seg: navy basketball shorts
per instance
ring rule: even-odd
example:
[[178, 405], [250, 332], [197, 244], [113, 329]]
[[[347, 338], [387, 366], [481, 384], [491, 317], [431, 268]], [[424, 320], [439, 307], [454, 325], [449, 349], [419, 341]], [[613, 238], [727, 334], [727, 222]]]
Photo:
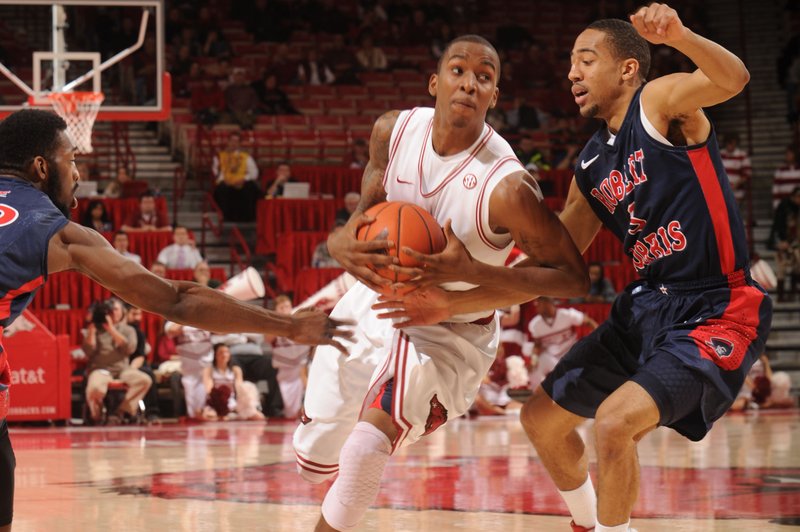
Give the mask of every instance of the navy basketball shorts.
[[630, 380], [642, 386], [654, 400], [660, 412], [660, 425], [668, 426], [695, 442], [702, 439], [716, 420], [726, 412], [736, 397], [751, 366], [763, 352], [771, 322], [772, 302], [765, 292], [742, 273], [738, 272], [728, 277], [685, 283], [654, 283], [646, 281], [633, 282], [616, 300], [608, 320], [574, 346], [542, 383], [543, 390], [560, 406], [579, 416], [593, 419], [600, 404], [621, 385]]
[[14, 472], [16, 463], [8, 432], [7, 423], [5, 419], [0, 420], [0, 526], [5, 526], [11, 524], [13, 513], [14, 485]]

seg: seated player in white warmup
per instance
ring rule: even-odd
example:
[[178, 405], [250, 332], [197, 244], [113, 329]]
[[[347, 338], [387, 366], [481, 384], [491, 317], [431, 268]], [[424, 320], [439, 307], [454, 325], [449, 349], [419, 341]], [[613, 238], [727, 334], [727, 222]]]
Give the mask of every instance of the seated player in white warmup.
[[[457, 235], [475, 259], [497, 266], [495, 274], [536, 288], [539, 293], [560, 297], [578, 296], [588, 290], [588, 276], [582, 258], [559, 220], [544, 206], [538, 185], [518, 161], [508, 143], [484, 123], [487, 110], [497, 103], [500, 62], [494, 47], [482, 37], [470, 35], [457, 38], [448, 47], [429, 82], [428, 91], [436, 99], [435, 107], [388, 112], [376, 121], [370, 141], [370, 158], [363, 177], [360, 204], [344, 228], [329, 238], [330, 255], [359, 280], [334, 308], [331, 317], [353, 319], [358, 325], [347, 357], [327, 348], [318, 350], [311, 365], [302, 421], [293, 437], [300, 475], [318, 484], [339, 474], [325, 498], [317, 530], [349, 530], [356, 526], [377, 496], [382, 473], [391, 453], [401, 445], [413, 443], [449, 420], [465, 413], [474, 399], [481, 382], [492, 363], [500, 337], [495, 312], [456, 313], [443, 324], [398, 330], [393, 320], [380, 318], [372, 307], [390, 282], [376, 274], [369, 266], [399, 268], [387, 253], [395, 244], [387, 240], [357, 241], [356, 230], [373, 219], [362, 214], [370, 207], [384, 201], [405, 201], [422, 207], [445, 227], [446, 236]], [[515, 241], [531, 258], [516, 269], [502, 267]], [[467, 282], [448, 285], [449, 290], [468, 290], [481, 280], [467, 277]], [[531, 298], [516, 294], [498, 300], [498, 308]]]

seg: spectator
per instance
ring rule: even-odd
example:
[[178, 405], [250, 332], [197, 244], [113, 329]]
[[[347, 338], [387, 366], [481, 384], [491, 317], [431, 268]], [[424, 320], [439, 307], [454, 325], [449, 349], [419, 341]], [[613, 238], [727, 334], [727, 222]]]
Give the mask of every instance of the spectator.
[[194, 87], [191, 93], [190, 108], [197, 122], [206, 125], [213, 125], [217, 123], [222, 119], [226, 108], [225, 97], [218, 84], [210, 77], [204, 77], [199, 86]]
[[292, 83], [295, 79], [297, 71], [297, 63], [291, 59], [289, 47], [286, 43], [280, 43], [276, 49], [271, 59], [270, 67], [270, 71], [277, 76], [278, 87], [282, 87]]
[[332, 36], [331, 43], [323, 58], [325, 64], [327, 64], [333, 73], [337, 84], [354, 85], [359, 84], [359, 80], [356, 76], [356, 72], [358, 64], [354, 54], [345, 45], [344, 37], [341, 33], [337, 33]]
[[206, 261], [202, 260], [194, 267], [193, 275], [194, 281], [203, 286], [206, 286], [210, 288], [217, 288], [222, 284], [219, 280], [211, 278], [211, 270], [209, 265]]
[[[206, 392], [203, 381], [203, 373], [205, 368], [210, 366], [213, 356], [211, 337], [211, 333], [196, 328], [167, 321], [164, 329], [167, 336], [174, 340], [177, 356], [180, 363], [180, 379], [183, 389], [187, 416], [191, 419], [201, 420], [206, 400]], [[173, 394], [178, 398], [178, 387], [173, 380]], [[176, 412], [181, 410], [176, 407]]]
[[231, 48], [230, 44], [217, 28], [212, 28], [208, 31], [203, 48], [203, 56], [216, 59], [230, 59], [231, 55]]
[[532, 137], [526, 135], [521, 137], [520, 141], [515, 153], [519, 160], [525, 167], [529, 171], [535, 176], [541, 171], [551, 169], [550, 164], [546, 161], [544, 152], [537, 147], [536, 143]]
[[[507, 412], [519, 410], [523, 405], [519, 402], [514, 400], [508, 395], [509, 384], [507, 376], [507, 362], [508, 358], [502, 345], [500, 345], [493, 363], [481, 384], [473, 406], [479, 415], [501, 415]], [[525, 362], [521, 362], [523, 369]], [[521, 361], [520, 357], [516, 358]]]
[[800, 225], [800, 187], [796, 187], [792, 192], [791, 196], [783, 199], [776, 209], [768, 243], [768, 248], [776, 250], [776, 269], [778, 301], [787, 301], [785, 291], [785, 280], [788, 276], [790, 280], [789, 301], [797, 294], [800, 280], [800, 241], [798, 241], [798, 229]]
[[239, 133], [233, 131], [228, 138], [227, 146], [215, 156], [212, 165], [212, 174], [216, 181], [214, 197], [222, 212], [225, 220], [237, 222], [252, 222], [255, 218], [256, 204], [261, 194], [260, 190], [256, 181], [258, 177], [258, 170], [255, 162], [249, 153], [241, 149], [241, 137]]
[[92, 320], [88, 327], [82, 347], [88, 358], [86, 393], [86, 399], [92, 421], [97, 422], [102, 418], [103, 401], [107, 393], [109, 383], [116, 378], [129, 386], [124, 399], [118, 411], [110, 414], [127, 419], [135, 418], [138, 408], [138, 402], [147, 392], [151, 384], [150, 378], [140, 371], [130, 367], [129, 357], [135, 350], [137, 341], [135, 331], [124, 322], [124, 314], [121, 301], [115, 299], [104, 302], [99, 302], [94, 305], [92, 312]]
[[336, 212], [335, 223], [337, 224], [342, 223], [346, 223], [350, 218], [360, 202], [361, 196], [358, 192], [351, 191], [346, 194], [344, 198], [344, 208], [340, 209]]
[[147, 342], [146, 337], [141, 328], [142, 314], [142, 310], [135, 307], [126, 305], [126, 312], [125, 321], [135, 332], [137, 341], [135, 351], [129, 356], [129, 363], [131, 368], [136, 369], [148, 375], [151, 381], [151, 385], [144, 397], [145, 411], [146, 420], [150, 423], [156, 421], [159, 417], [160, 412], [159, 408], [158, 399], [157, 381], [152, 367], [148, 361], [152, 348]]
[[431, 40], [431, 52], [433, 57], [438, 60], [450, 42], [454, 37], [452, 27], [449, 23], [444, 22], [439, 24], [437, 35]]
[[789, 408], [795, 406], [795, 400], [790, 396], [791, 378], [786, 372], [773, 372], [767, 356], [762, 354], [751, 368], [739, 393], [730, 409], [735, 412], [748, 409]]
[[530, 130], [539, 130], [544, 122], [542, 112], [531, 103], [520, 97], [515, 97], [514, 102], [512, 107], [506, 111], [506, 119], [509, 127], [514, 130], [518, 130], [522, 132]]
[[125, 231], [119, 230], [113, 237], [113, 247], [121, 254], [127, 258], [139, 264], [142, 263], [141, 257], [138, 255], [128, 251], [129, 243], [129, 237]]
[[288, 163], [284, 162], [278, 164], [275, 171], [275, 177], [274, 179], [267, 188], [266, 196], [268, 199], [282, 197], [283, 195], [283, 185], [288, 182], [296, 182], [296, 179], [292, 176], [291, 168]]
[[87, 182], [94, 181], [95, 176], [89, 163], [85, 161], [81, 161], [76, 163], [77, 169], [80, 176], [80, 181]]
[[794, 189], [800, 185], [800, 166], [797, 165], [800, 163], [799, 151], [797, 145], [793, 144], [786, 147], [784, 164], [775, 171], [772, 189], [773, 209], [776, 209], [781, 200], [789, 196]]
[[155, 197], [152, 192], [148, 191], [141, 195], [138, 209], [130, 213], [121, 227], [122, 231], [129, 232], [137, 232], [167, 230], [170, 228], [167, 222], [157, 210]]
[[[338, 268], [342, 266], [330, 255], [327, 245], [327, 240], [322, 242], [321, 242], [316, 246], [313, 254], [311, 266], [314, 268]], [[337, 221], [330, 234], [332, 235], [339, 231], [347, 223], [345, 222]]]
[[504, 133], [508, 128], [505, 112], [497, 107], [488, 111], [486, 121], [494, 130], [500, 133]]
[[103, 192], [103, 196], [109, 198], [122, 198], [124, 190], [126, 184], [131, 182], [132, 179], [125, 165], [118, 166], [115, 178], [108, 183]]
[[352, 169], [361, 169], [365, 168], [367, 163], [369, 160], [369, 147], [367, 142], [365, 139], [357, 138], [353, 142], [349, 167]]
[[271, 354], [264, 353], [264, 336], [259, 334], [228, 334], [223, 336], [217, 335], [213, 336], [212, 340], [217, 343], [223, 343], [229, 347], [231, 355], [232, 364], [241, 368], [244, 380], [254, 383], [265, 382], [267, 391], [260, 409], [270, 417], [278, 417], [282, 415], [283, 405], [277, 380], [277, 371], [273, 368]]
[[158, 261], [154, 261], [150, 268], [151, 272], [159, 277], [166, 278], [167, 274], [167, 270], [166, 265]]
[[113, 231], [113, 227], [108, 217], [104, 202], [100, 200], [91, 200], [88, 205], [82, 216], [81, 223], [83, 226], [91, 228], [100, 233]]
[[500, 324], [501, 330], [500, 337], [500, 341], [506, 355], [511, 356], [521, 355], [523, 346], [525, 342], [525, 337], [524, 333], [519, 327], [521, 316], [521, 306], [516, 304], [503, 309], [499, 309]]
[[[265, 341], [272, 344], [272, 363], [277, 372], [277, 378], [280, 389], [284, 407], [283, 414], [285, 418], [296, 419], [300, 413], [307, 380], [307, 366], [310, 350], [308, 346], [297, 344], [287, 338], [270, 336], [265, 335]], [[287, 295], [279, 295], [275, 300], [275, 311], [289, 316], [292, 312], [292, 301]]]
[[293, 106], [286, 93], [278, 87], [276, 74], [272, 72], [268, 72], [263, 79], [254, 84], [254, 89], [258, 96], [260, 103], [260, 108], [263, 114], [272, 115], [281, 115], [300, 114]]
[[189, 268], [193, 269], [199, 263], [204, 260], [196, 248], [194, 240], [190, 238], [187, 228], [178, 225], [173, 231], [173, 244], [167, 246], [160, 251], [156, 260], [171, 269], [185, 269]]
[[751, 174], [751, 163], [747, 152], [738, 147], [739, 137], [737, 133], [729, 133], [724, 135], [724, 143], [723, 147], [720, 151], [722, 162], [734, 192], [735, 197], [741, 211], [744, 205], [744, 201], [749, 189]]
[[309, 85], [322, 85], [333, 84], [336, 79], [330, 67], [319, 58], [319, 54], [315, 48], [310, 48], [306, 54], [306, 59], [297, 66], [297, 72], [296, 79], [298, 84]]
[[235, 67], [232, 71], [230, 83], [224, 90], [224, 96], [226, 105], [226, 109], [230, 116], [230, 119], [244, 129], [252, 129], [260, 103], [258, 99], [258, 96], [252, 86], [248, 83], [246, 69], [239, 67]]
[[206, 405], [202, 413], [203, 419], [219, 419], [226, 420], [238, 418], [249, 420], [263, 420], [264, 416], [259, 409], [258, 391], [252, 382], [244, 381], [241, 367], [231, 364], [231, 352], [227, 345], [220, 343], [213, 345], [213, 363], [203, 369], [203, 383], [207, 396]]
[[387, 59], [382, 49], [374, 45], [374, 41], [371, 35], [367, 33], [362, 36], [359, 49], [356, 53], [356, 59], [360, 67], [364, 71], [381, 71], [386, 70], [388, 63]]
[[532, 367], [530, 381], [531, 390], [535, 390], [546, 376], [551, 372], [558, 362], [578, 339], [576, 328], [582, 326], [586, 326], [593, 330], [597, 327], [597, 323], [590, 317], [577, 309], [569, 308], [558, 308], [550, 297], [540, 297], [534, 301], [538, 314], [530, 321], [528, 328], [533, 344], [533, 353], [537, 356], [532, 358]]
[[604, 268], [602, 264], [598, 262], [593, 262], [588, 265], [588, 272], [590, 280], [590, 286], [587, 295], [583, 298], [586, 302], [595, 303], [612, 302], [616, 296], [616, 291], [611, 281], [604, 276]]

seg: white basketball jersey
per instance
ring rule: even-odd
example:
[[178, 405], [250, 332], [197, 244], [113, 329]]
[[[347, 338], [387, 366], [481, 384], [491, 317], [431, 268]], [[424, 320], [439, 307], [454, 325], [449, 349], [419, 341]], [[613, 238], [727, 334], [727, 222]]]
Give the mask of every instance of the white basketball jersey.
[[[524, 169], [509, 144], [488, 125], [484, 125], [483, 132], [472, 146], [457, 154], [441, 157], [433, 150], [432, 135], [434, 108], [416, 108], [400, 113], [391, 135], [389, 159], [383, 182], [388, 201], [405, 201], [423, 207], [442, 225], [451, 218], [453, 231], [464, 244], [473, 257], [485, 263], [497, 266], [503, 266], [513, 244], [510, 234], [494, 234], [489, 225], [489, 199], [494, 188], [504, 177]], [[451, 321], [471, 321], [484, 317], [485, 313], [457, 316]], [[445, 287], [450, 290], [466, 290], [475, 286], [467, 283], [449, 283]]]
[[548, 322], [540, 315], [535, 316], [528, 325], [528, 330], [532, 338], [541, 344], [543, 350], [542, 355], [548, 355], [558, 358], [562, 357], [577, 340], [577, 333], [575, 329], [585, 321], [585, 313], [572, 308], [558, 308], [552, 321]]

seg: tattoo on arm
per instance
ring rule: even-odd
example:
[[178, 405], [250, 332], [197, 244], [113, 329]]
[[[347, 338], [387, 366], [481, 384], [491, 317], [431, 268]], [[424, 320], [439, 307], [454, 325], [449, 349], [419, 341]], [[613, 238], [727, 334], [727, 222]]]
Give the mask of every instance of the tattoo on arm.
[[388, 164], [391, 134], [400, 112], [396, 111], [390, 111], [381, 116], [376, 122], [371, 135], [369, 148], [370, 158], [363, 175], [361, 189], [361, 199], [354, 215], [362, 213], [372, 206], [386, 200], [386, 194], [383, 184], [383, 178]]

